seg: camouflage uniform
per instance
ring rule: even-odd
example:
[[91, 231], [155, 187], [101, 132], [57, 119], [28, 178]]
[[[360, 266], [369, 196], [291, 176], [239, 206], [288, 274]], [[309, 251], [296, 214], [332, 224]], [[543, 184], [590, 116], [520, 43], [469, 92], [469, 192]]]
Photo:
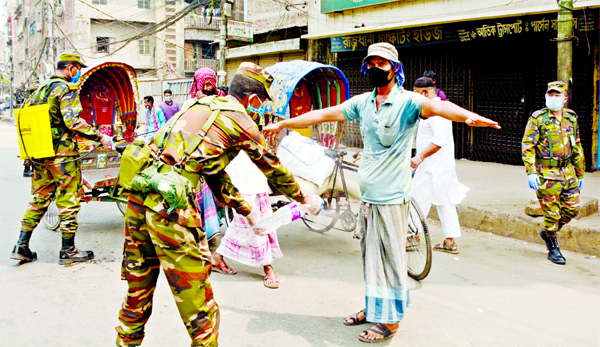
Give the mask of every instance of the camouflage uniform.
[[[527, 174], [538, 174], [540, 178], [540, 186], [536, 193], [541, 207], [544, 212], [544, 228], [548, 236], [556, 238], [556, 233], [566, 224], [579, 213], [579, 191], [578, 180], [583, 179], [585, 164], [575, 112], [569, 109], [563, 108], [563, 117], [560, 123], [547, 107], [533, 113], [528, 121], [522, 143], [522, 156], [526, 169]], [[550, 136], [553, 141], [550, 146]], [[552, 163], [548, 159], [553, 159]]]
[[34, 171], [32, 179], [32, 187], [33, 201], [29, 204], [22, 221], [22, 231], [31, 231], [38, 225], [54, 196], [55, 198], [60, 220], [60, 227], [64, 237], [73, 237], [78, 227], [77, 216], [80, 209], [81, 189], [81, 172], [79, 160], [74, 161], [79, 155], [76, 135], [99, 142], [102, 136], [84, 120], [79, 117], [82, 107], [78, 95], [77, 86], [61, 76], [53, 76], [42, 85], [31, 99], [30, 103], [41, 102], [50, 87], [51, 91], [47, 99], [50, 106], [51, 124], [56, 157], [38, 159], [34, 160], [47, 165], [45, 166], [34, 164]]
[[[124, 276], [128, 282], [129, 290], [119, 315], [121, 324], [118, 328], [117, 346], [135, 346], [141, 344], [144, 334], [144, 325], [150, 316], [153, 296], [160, 264], [165, 271], [182, 319], [188, 330], [193, 346], [217, 346], [218, 326], [218, 307], [213, 298], [211, 285], [208, 279], [211, 272], [211, 256], [204, 233], [201, 229], [202, 221], [199, 209], [193, 198], [189, 207], [168, 214], [168, 207], [161, 195], [157, 193], [142, 194], [136, 193], [130, 195], [126, 219], [126, 230], [124, 264]], [[241, 150], [245, 151], [270, 182], [283, 193], [300, 202], [304, 202], [305, 198], [293, 176], [280, 163], [277, 157], [267, 151], [265, 141], [253, 120], [245, 113], [233, 111], [221, 111], [202, 142], [185, 163], [183, 175], [189, 179], [194, 187], [198, 181], [204, 179], [220, 204], [235, 208], [237, 212], [245, 216], [251, 212], [251, 205], [244, 200], [225, 172], [225, 168]], [[210, 116], [212, 111], [206, 106], [195, 103], [178, 120], [176, 115], [157, 134], [152, 146], [158, 148], [158, 140], [170, 125], [175, 123], [169, 135], [161, 158], [168, 170], [181, 159], [185, 150]]]

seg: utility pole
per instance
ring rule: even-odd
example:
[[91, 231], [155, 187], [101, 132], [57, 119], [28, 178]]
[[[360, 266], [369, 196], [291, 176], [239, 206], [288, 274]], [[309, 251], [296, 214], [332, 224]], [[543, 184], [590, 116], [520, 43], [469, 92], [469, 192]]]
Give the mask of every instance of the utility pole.
[[226, 62], [227, 30], [227, 24], [226, 7], [231, 5], [225, 1], [221, 1], [221, 23], [219, 41], [220, 54], [219, 55], [219, 70], [217, 74], [219, 78], [218, 84], [222, 85], [225, 83], [226, 69]]
[[50, 63], [50, 64], [54, 65], [55, 63], [54, 42], [53, 32], [54, 18], [54, 10], [52, 4], [51, 5], [52, 0], [48, 0], [48, 13], [49, 19], [48, 24], [49, 26], [48, 31], [49, 41], [50, 39], [49, 46], [49, 54], [48, 59]]
[[[573, 51], [573, 45], [572, 41], [573, 35], [573, 0], [559, 0], [557, 36], [557, 79], [566, 82], [571, 87], [572, 81]], [[571, 88], [569, 89], [569, 96], [571, 96]]]

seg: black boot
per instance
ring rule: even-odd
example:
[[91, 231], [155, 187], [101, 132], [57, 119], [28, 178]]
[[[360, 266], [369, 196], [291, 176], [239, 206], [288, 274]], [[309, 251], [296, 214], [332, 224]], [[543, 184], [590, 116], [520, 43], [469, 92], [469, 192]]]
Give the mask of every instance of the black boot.
[[37, 255], [36, 252], [32, 252], [29, 247], [29, 241], [33, 231], [21, 231], [19, 239], [17, 245], [15, 245], [11, 254], [10, 258], [16, 260], [27, 262], [31, 262], [37, 259]]
[[[559, 265], [564, 265], [566, 264], [566, 260], [563, 255], [562, 255], [558, 246], [557, 238], [555, 237], [548, 237], [548, 236], [543, 240], [545, 240], [548, 248], [548, 259], [552, 262]], [[544, 236], [546, 236], [545, 234], [544, 232]]]
[[31, 165], [28, 165], [24, 166], [23, 176], [26, 177], [32, 177], [33, 175], [33, 169]]
[[552, 248], [552, 244], [551, 244], [549, 239], [545, 231], [546, 230], [542, 230], [541, 232], [540, 230], [540, 236], [545, 242], [548, 251], [549, 250]]
[[92, 251], [82, 251], [76, 248], [74, 244], [74, 236], [66, 239], [63, 235], [62, 242], [62, 247], [59, 253], [59, 265], [66, 265], [78, 262], [83, 262], [94, 259], [94, 255]]

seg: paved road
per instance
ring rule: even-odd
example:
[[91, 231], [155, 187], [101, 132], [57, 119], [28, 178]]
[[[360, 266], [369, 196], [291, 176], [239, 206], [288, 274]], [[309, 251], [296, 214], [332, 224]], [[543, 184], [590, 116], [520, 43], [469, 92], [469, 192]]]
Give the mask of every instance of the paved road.
[[[463, 230], [463, 237], [459, 239], [460, 255], [435, 253], [432, 272], [423, 282], [411, 282], [412, 304], [396, 337], [384, 346], [600, 346], [600, 260], [565, 251], [569, 263], [562, 267], [547, 262], [543, 246], [472, 230]], [[0, 158], [3, 164], [0, 174], [1, 207], [0, 214], [0, 346], [61, 346], [114, 346], [117, 314], [127, 286], [119, 278], [123, 218], [114, 204], [94, 203], [83, 205], [76, 242], [81, 249], [94, 249], [97, 261], [66, 267], [58, 266], [59, 234], [38, 226], [30, 243], [40, 259], [36, 262], [19, 266], [8, 258], [18, 234], [20, 220], [29, 199], [29, 180], [20, 176], [22, 169], [18, 160], [14, 127], [0, 122]], [[349, 233], [333, 230], [325, 234], [311, 233], [299, 222], [279, 230], [279, 238], [285, 257], [274, 261], [282, 287], [276, 291], [262, 286], [262, 270], [231, 263], [238, 272], [234, 277], [215, 273], [211, 279], [222, 314], [220, 344], [225, 347], [298, 347], [365, 346], [355, 338], [364, 327], [344, 327], [341, 322], [343, 316], [363, 308], [364, 294], [359, 246]], [[181, 322], [165, 279], [162, 275], [155, 296], [154, 312], [147, 326], [145, 347], [189, 346], [189, 340]], [[438, 225], [432, 224], [434, 240], [439, 242], [443, 236]]]

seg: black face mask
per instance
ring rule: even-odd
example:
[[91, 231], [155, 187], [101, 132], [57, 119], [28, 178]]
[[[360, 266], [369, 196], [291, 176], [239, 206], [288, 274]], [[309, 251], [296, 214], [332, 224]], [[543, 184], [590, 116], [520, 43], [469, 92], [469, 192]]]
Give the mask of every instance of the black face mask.
[[216, 94], [216, 92], [213, 88], [212, 90], [203, 90], [202, 93], [207, 96], [211, 96]]
[[394, 77], [388, 78], [390, 71], [383, 70], [379, 68], [375, 67], [367, 69], [367, 74], [374, 88], [386, 86], [390, 81]]

